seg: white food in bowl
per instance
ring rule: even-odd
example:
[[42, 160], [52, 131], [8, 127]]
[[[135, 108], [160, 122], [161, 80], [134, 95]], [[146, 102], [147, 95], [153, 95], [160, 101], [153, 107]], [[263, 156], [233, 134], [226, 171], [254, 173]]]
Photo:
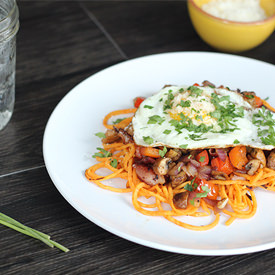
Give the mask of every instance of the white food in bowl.
[[202, 9], [206, 12], [212, 15], [223, 19], [240, 22], [252, 22], [266, 19], [267, 17], [264, 10], [261, 8], [259, 0], [213, 0], [203, 5], [202, 4]]

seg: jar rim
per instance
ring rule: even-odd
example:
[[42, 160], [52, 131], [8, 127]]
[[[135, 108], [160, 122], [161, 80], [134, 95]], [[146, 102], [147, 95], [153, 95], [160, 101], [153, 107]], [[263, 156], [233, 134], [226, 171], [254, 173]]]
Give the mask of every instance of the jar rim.
[[2, 19], [0, 21], [0, 42], [3, 41], [10, 39], [12, 36], [16, 35], [17, 32], [19, 28], [19, 13], [18, 8], [16, 2], [16, 0], [9, 0], [11, 3], [11, 7], [6, 16], [5, 14]]
[[16, 2], [15, 0], [8, 0], [12, 2], [12, 8], [9, 10], [7, 15], [3, 15], [5, 16], [1, 19], [0, 20], [0, 24], [4, 21], [11, 17], [12, 14], [17, 7]]

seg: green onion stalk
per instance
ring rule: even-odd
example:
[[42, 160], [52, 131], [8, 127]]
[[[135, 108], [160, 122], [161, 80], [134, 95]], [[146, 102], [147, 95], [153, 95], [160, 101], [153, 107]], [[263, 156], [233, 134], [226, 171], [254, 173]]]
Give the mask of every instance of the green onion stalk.
[[51, 247], [55, 247], [65, 252], [69, 252], [69, 249], [58, 243], [50, 239], [50, 236], [37, 230], [36, 230], [24, 225], [23, 224], [0, 212], [0, 224], [1, 224], [17, 231], [21, 233], [29, 236], [39, 240]]

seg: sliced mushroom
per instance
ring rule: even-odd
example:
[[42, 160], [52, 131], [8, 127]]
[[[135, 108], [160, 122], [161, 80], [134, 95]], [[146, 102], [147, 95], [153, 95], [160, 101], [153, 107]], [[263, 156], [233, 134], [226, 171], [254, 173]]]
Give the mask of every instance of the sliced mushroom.
[[189, 192], [181, 192], [183, 193], [179, 193], [174, 196], [173, 201], [176, 208], [185, 209], [187, 208], [188, 202]]
[[102, 139], [102, 142], [105, 144], [113, 143], [119, 140], [120, 138], [117, 132], [118, 131], [116, 131], [113, 129], [108, 129], [105, 133], [105, 138]]
[[217, 208], [222, 209], [225, 207], [228, 202], [228, 198], [225, 198], [221, 200], [217, 203]]
[[165, 175], [167, 174], [169, 169], [169, 164], [173, 161], [169, 158], [158, 158], [155, 162], [153, 166], [153, 169], [156, 174], [161, 175]]
[[181, 171], [178, 175], [174, 176], [172, 176], [170, 177], [171, 181], [172, 188], [174, 188], [183, 183], [187, 180], [187, 176], [185, 172], [183, 171]]
[[252, 175], [256, 174], [255, 173], [259, 168], [261, 163], [260, 160], [254, 159], [250, 161], [246, 164], [245, 169], [247, 170], [247, 174], [252, 176]]
[[273, 149], [269, 155], [267, 159], [267, 167], [271, 169], [274, 169], [275, 171], [275, 152]]
[[264, 153], [263, 150], [255, 148], [252, 148], [251, 152], [250, 153], [251, 156], [255, 159], [256, 159], [260, 160], [262, 168], [266, 166], [266, 158]]
[[182, 166], [183, 168], [184, 163], [182, 162], [178, 162], [176, 165], [172, 166], [173, 167], [169, 169], [168, 174], [169, 175], [171, 176], [175, 176], [179, 174], [181, 170]]
[[202, 82], [203, 86], [204, 87], [209, 86], [213, 88], [214, 87], [215, 89], [216, 86], [214, 84], [207, 80], [206, 80]]
[[214, 170], [211, 171], [211, 176], [213, 179], [220, 180], [228, 180], [229, 178], [227, 174], [223, 172]]
[[134, 134], [134, 131], [132, 123], [130, 123], [125, 129], [126, 132], [131, 136], [135, 135]]
[[176, 161], [180, 158], [182, 154], [180, 149], [174, 148], [175, 149], [171, 149], [166, 153], [165, 157], [170, 158], [174, 161]]
[[138, 178], [147, 184], [151, 186], [153, 186], [157, 184], [163, 184], [165, 183], [165, 179], [164, 176], [160, 175], [158, 175], [154, 172], [152, 168], [146, 165], [137, 163], [134, 166], [136, 170], [136, 175], [137, 173]]
[[114, 127], [114, 129], [117, 133], [118, 135], [122, 140], [124, 144], [133, 143], [133, 139], [132, 136], [123, 129], [121, 128], [117, 129], [119, 128]]

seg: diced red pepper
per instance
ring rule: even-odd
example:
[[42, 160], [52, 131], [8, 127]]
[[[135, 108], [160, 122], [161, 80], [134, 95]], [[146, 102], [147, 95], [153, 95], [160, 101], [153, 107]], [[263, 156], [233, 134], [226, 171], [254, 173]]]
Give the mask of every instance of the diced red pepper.
[[145, 97], [136, 97], [134, 100], [134, 107], [137, 108], [139, 107], [141, 103], [145, 100]]
[[218, 196], [219, 192], [219, 188], [216, 184], [210, 183], [204, 179], [201, 179], [197, 177], [194, 181], [197, 185], [198, 183], [197, 189], [196, 187], [195, 192], [201, 193], [205, 192], [202, 188], [202, 186], [205, 186], [210, 190], [207, 195], [207, 198], [212, 200], [216, 200]]
[[207, 150], [204, 150], [198, 154], [195, 159], [200, 163], [200, 166], [204, 166], [208, 165], [209, 161], [209, 158]]

